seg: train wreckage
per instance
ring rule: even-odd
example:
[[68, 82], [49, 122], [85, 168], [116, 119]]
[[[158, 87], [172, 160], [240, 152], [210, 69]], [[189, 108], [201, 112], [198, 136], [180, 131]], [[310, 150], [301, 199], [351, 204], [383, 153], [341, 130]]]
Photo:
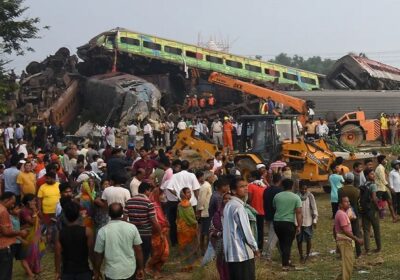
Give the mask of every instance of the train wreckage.
[[[348, 55], [338, 60], [332, 70], [327, 76], [268, 62], [248, 58], [123, 29], [118, 28], [100, 34], [78, 49], [77, 54], [81, 61], [66, 48], [61, 49], [40, 63], [34, 61], [28, 65], [20, 80], [20, 89], [8, 98], [12, 114], [12, 119], [23, 122], [39, 120], [46, 120], [51, 123], [63, 122], [65, 127], [74, 127], [88, 120], [104, 125], [123, 126], [134, 119], [142, 120], [148, 117], [155, 119], [167, 117], [191, 116], [184, 105], [185, 95], [200, 97], [214, 95], [216, 99], [216, 105], [213, 109], [198, 111], [195, 116], [211, 116], [221, 114], [253, 114], [258, 112], [259, 106], [257, 98], [245, 95], [236, 90], [230, 90], [207, 82], [211, 72], [216, 71], [261, 86], [284, 91], [288, 94], [312, 101], [316, 104], [316, 116], [332, 116], [332, 111], [353, 111], [360, 107], [364, 109], [368, 117], [377, 117], [380, 112], [396, 113], [400, 112], [400, 105], [392, 99], [399, 97], [400, 69], [358, 56]], [[380, 101], [378, 107], [375, 101], [377, 97]], [[385, 93], [381, 90], [392, 90]]]

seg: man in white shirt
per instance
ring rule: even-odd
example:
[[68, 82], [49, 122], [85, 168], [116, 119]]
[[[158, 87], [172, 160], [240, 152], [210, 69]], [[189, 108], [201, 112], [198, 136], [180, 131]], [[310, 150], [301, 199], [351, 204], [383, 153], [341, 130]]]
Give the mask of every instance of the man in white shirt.
[[150, 124], [146, 121], [145, 121], [143, 130], [144, 140], [144, 147], [148, 150], [150, 150], [152, 145], [152, 128]]
[[139, 194], [138, 190], [140, 185], [145, 177], [145, 171], [143, 168], [139, 168], [137, 171], [136, 175], [133, 178], [130, 184], [130, 191], [132, 196], [138, 195]]
[[213, 134], [213, 140], [214, 144], [218, 145], [223, 145], [223, 139], [222, 141], [223, 131], [223, 125], [221, 121], [218, 118], [214, 120], [211, 126], [212, 136]]
[[6, 148], [6, 149], [10, 149], [10, 142], [13, 142], [14, 136], [14, 128], [13, 128], [11, 123], [10, 122], [8, 126], [4, 131], [4, 137]]
[[400, 162], [399, 160], [395, 160], [391, 162], [392, 168], [393, 168], [389, 174], [389, 183], [390, 187], [395, 194], [395, 203], [396, 201], [395, 207], [395, 211], [396, 209], [398, 216], [400, 213], [400, 171], [399, 173], [400, 167]]
[[189, 166], [189, 162], [186, 160], [182, 160], [181, 167], [182, 171], [173, 175], [169, 182], [168, 181], [167, 190], [175, 196], [175, 199], [177, 202], [180, 195], [181, 190], [186, 187], [190, 189], [192, 194], [190, 201], [192, 206], [196, 206], [200, 187], [200, 185], [195, 175], [195, 174], [188, 172]]
[[328, 127], [322, 118], [319, 119], [320, 123], [317, 125], [316, 129], [316, 133], [319, 138], [323, 137], [328, 135], [329, 131], [329, 129]]
[[101, 200], [105, 203], [107, 203], [108, 206], [114, 203], [120, 203], [124, 207], [127, 200], [131, 198], [130, 191], [122, 186], [126, 181], [126, 179], [124, 176], [120, 176], [116, 174], [116, 175], [112, 176], [111, 181], [111, 183], [114, 185], [107, 188], [105, 188], [102, 194]]
[[181, 131], [185, 130], [187, 127], [187, 125], [183, 118], [178, 122], [177, 127], [179, 131]]
[[136, 136], [138, 131], [138, 127], [136, 126], [135, 122], [132, 122], [132, 124], [128, 126], [127, 127], [128, 139], [128, 143], [134, 145], [132, 146], [136, 147]]
[[167, 120], [165, 123], [165, 139], [167, 148], [169, 146], [170, 146], [173, 141], [173, 132], [175, 125], [171, 120]]

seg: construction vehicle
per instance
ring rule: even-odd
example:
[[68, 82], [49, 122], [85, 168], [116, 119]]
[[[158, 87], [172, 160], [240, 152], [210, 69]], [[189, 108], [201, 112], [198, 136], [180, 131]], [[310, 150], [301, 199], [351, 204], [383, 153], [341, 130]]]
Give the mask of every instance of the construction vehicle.
[[[297, 116], [282, 116], [278, 117], [273, 115], [245, 115], [238, 118], [238, 122], [242, 124], [242, 131], [238, 147], [238, 153], [235, 154], [234, 160], [242, 175], [246, 177], [252, 170], [256, 170], [256, 165], [262, 163], [272, 163], [278, 158], [282, 157], [299, 179], [308, 181], [313, 184], [323, 183], [327, 181], [329, 168], [335, 159], [335, 155], [330, 151], [325, 141], [321, 139], [313, 141], [306, 140], [299, 134], [299, 130], [297, 124]], [[214, 157], [217, 148], [214, 144], [196, 137], [192, 129], [186, 129], [178, 134], [178, 137], [173, 149], [181, 149], [188, 147], [198, 152], [201, 157], [205, 160]]]
[[[293, 109], [298, 115], [299, 113], [298, 119], [303, 126], [305, 125], [308, 119], [308, 110], [307, 101], [299, 98], [288, 95], [284, 93], [261, 87], [251, 83], [241, 81], [221, 74], [214, 71], [209, 77], [208, 81], [214, 84], [243, 92], [244, 93], [253, 95], [263, 99], [271, 98], [274, 102]], [[339, 137], [340, 143], [352, 146], [359, 146], [364, 140], [369, 141], [375, 141], [380, 135], [380, 131], [379, 120], [369, 120], [365, 118], [365, 113], [360, 110], [360, 111], [348, 113], [344, 115], [337, 121], [340, 125], [341, 136]]]
[[182, 150], [185, 148], [189, 148], [197, 152], [202, 159], [206, 160], [212, 158], [214, 158], [215, 154], [218, 150], [217, 146], [210, 142], [196, 137], [194, 135], [194, 129], [188, 128], [178, 133], [176, 141], [173, 146], [173, 150]]
[[354, 111], [356, 112], [347, 113], [337, 120], [340, 126], [340, 143], [344, 143], [348, 145], [356, 147], [363, 143], [363, 141], [374, 141], [378, 139], [381, 135], [380, 128], [380, 121], [377, 119], [366, 119], [364, 111]]
[[297, 124], [297, 116], [284, 116], [279, 117], [268, 115], [245, 115], [238, 118], [242, 125], [242, 130], [239, 148], [239, 152], [235, 157], [235, 161], [239, 169], [244, 174], [256, 169], [256, 165], [260, 163], [273, 163], [277, 158], [282, 158], [296, 175], [299, 179], [307, 181], [311, 183], [323, 183], [328, 180], [329, 168], [336, 158], [334, 154], [323, 139], [311, 140], [304, 139], [300, 134]]

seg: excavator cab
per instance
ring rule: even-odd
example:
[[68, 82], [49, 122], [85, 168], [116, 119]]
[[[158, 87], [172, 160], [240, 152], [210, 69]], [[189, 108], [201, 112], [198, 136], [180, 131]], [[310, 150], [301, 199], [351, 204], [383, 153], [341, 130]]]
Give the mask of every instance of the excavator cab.
[[287, 117], [283, 118], [277, 118], [276, 116], [268, 115], [244, 115], [239, 118], [239, 120], [242, 124], [242, 131], [239, 146], [239, 152], [235, 157], [235, 161], [241, 171], [243, 176], [246, 177], [250, 171], [255, 170], [257, 164], [273, 162], [282, 152], [282, 144], [287, 142], [294, 143], [298, 141], [299, 132], [296, 118]]
[[239, 118], [242, 123], [242, 130], [239, 148], [239, 152], [235, 157], [236, 164], [244, 177], [246, 178], [252, 170], [256, 170], [257, 164], [262, 164], [271, 163], [279, 157], [283, 158], [297, 175], [299, 179], [305, 180], [311, 182], [326, 182], [328, 174], [327, 171], [335, 157], [326, 144], [322, 139], [312, 141], [306, 140], [300, 135], [299, 130], [297, 116], [288, 115], [279, 117], [267, 115], [250, 115]]

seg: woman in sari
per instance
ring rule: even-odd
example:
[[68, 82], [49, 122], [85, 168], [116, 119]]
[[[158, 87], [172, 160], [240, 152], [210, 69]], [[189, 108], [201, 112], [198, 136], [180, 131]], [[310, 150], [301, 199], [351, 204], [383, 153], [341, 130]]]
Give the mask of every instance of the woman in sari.
[[80, 197], [81, 215], [83, 219], [83, 225], [92, 229], [93, 230], [94, 229], [94, 225], [93, 220], [92, 218], [94, 209], [93, 204], [96, 197], [95, 184], [95, 182], [94, 178], [90, 177], [89, 179], [84, 181], [82, 184], [81, 192]]
[[160, 189], [156, 186], [149, 197], [153, 204], [156, 212], [156, 217], [159, 224], [161, 228], [161, 233], [157, 234], [153, 233], [152, 238], [152, 248], [151, 257], [147, 264], [146, 273], [152, 275], [156, 279], [161, 277], [161, 268], [166, 262], [168, 258], [169, 254], [169, 246], [168, 239], [169, 225], [167, 220], [163, 212], [161, 204], [164, 195]]
[[41, 260], [42, 254], [45, 248], [44, 243], [42, 240], [40, 222], [39, 218], [38, 213], [37, 203], [35, 195], [31, 194], [24, 195], [23, 202], [24, 207], [21, 211], [20, 215], [21, 229], [25, 229], [28, 230], [28, 235], [23, 243], [23, 250], [26, 257], [24, 263], [29, 267], [30, 271], [34, 274], [39, 274], [41, 270]]
[[182, 268], [182, 272], [190, 272], [193, 268], [193, 264], [196, 260], [198, 247], [197, 232], [197, 221], [195, 215], [194, 210], [190, 202], [191, 192], [189, 188], [186, 187], [182, 189], [180, 194], [181, 198], [181, 201], [178, 206], [177, 215], [177, 235], [180, 255], [184, 257], [182, 260], [184, 267]]
[[215, 213], [212, 219], [210, 229], [210, 241], [215, 251], [216, 257], [216, 264], [218, 272], [220, 276], [220, 280], [229, 280], [229, 275], [228, 266], [226, 262], [225, 263], [225, 258], [223, 248], [223, 241], [222, 237], [223, 229], [223, 221], [222, 223], [223, 215], [223, 211], [225, 204], [229, 201], [231, 196], [230, 193], [225, 193], [222, 198], [222, 204], [219, 208]]

